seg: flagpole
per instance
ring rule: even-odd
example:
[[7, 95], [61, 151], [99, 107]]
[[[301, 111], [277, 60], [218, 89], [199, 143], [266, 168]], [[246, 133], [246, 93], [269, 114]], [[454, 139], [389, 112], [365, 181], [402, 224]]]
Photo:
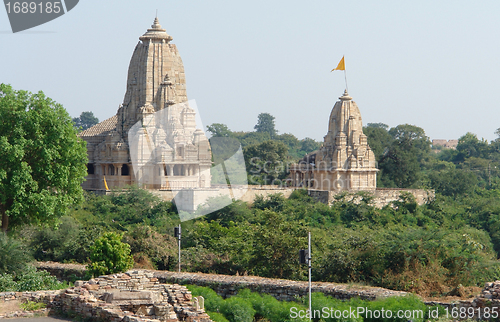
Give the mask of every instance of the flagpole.
[[349, 92], [348, 89], [347, 80], [346, 75], [346, 71], [344, 68], [345, 81], [347, 94]]
[[346, 87], [346, 92], [348, 92], [348, 87], [347, 82], [346, 71], [344, 57], [346, 56], [343, 56], [336, 68], [332, 69], [331, 71], [333, 72], [335, 70], [343, 70], [344, 72], [345, 81]]

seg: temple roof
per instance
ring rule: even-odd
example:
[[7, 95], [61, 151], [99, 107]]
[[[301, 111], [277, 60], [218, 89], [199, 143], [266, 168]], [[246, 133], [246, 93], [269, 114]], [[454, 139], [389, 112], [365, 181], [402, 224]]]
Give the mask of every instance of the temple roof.
[[162, 29], [162, 27], [159, 23], [158, 17], [157, 19], [156, 17], [150, 29], [147, 29], [147, 32], [140, 37], [138, 38], [142, 41], [148, 40], [149, 39], [160, 40], [164, 39], [167, 43], [173, 39], [170, 35], [167, 34], [165, 29]]
[[114, 116], [107, 119], [83, 131], [79, 133], [79, 137], [95, 137], [104, 135], [111, 131], [116, 129], [117, 123], [117, 115], [114, 115]]

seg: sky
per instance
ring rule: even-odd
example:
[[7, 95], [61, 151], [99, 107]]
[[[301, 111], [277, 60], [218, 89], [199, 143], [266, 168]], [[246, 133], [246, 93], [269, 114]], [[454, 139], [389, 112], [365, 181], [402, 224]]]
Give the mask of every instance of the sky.
[[334, 1], [330, 0], [304, 1], [264, 1], [114, 0], [81, 0], [76, 7], [59, 18], [29, 30], [13, 34], [5, 10], [0, 7], [0, 83], [11, 84], [14, 88], [44, 93], [64, 106], [72, 117], [78, 117], [82, 111], [92, 111], [101, 121], [115, 114], [124, 97], [129, 62], [138, 39], [153, 22], [157, 9], [159, 22], [173, 38], [183, 60], [186, 76], [188, 99], [195, 99], [204, 124], [224, 123], [233, 131], [252, 131], [259, 113], [269, 113], [274, 116], [278, 133], [292, 133], [300, 139], [307, 137], [322, 141], [327, 130], [330, 111], [346, 87], [343, 71], [330, 72], [344, 55], [349, 93], [359, 106], [364, 124], [382, 122], [392, 127], [406, 123], [422, 127], [431, 139], [457, 139], [469, 131], [489, 141], [496, 139], [495, 130], [500, 127], [500, 0], [468, 1], [361, 1]]

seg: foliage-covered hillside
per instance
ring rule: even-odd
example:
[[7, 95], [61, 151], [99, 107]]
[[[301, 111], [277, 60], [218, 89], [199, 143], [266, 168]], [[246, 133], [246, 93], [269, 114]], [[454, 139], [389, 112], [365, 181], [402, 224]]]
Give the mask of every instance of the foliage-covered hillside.
[[[410, 125], [402, 125], [392, 128], [380, 123], [367, 125], [364, 129], [379, 164], [379, 186], [390, 187], [430, 188], [436, 190], [436, 198], [421, 206], [417, 205], [410, 194], [402, 194], [399, 200], [381, 209], [373, 208], [370, 194], [359, 193], [360, 204], [353, 203], [349, 194], [340, 195], [332, 206], [317, 203], [302, 190], [297, 190], [288, 199], [278, 194], [265, 198], [257, 198], [252, 205], [239, 201], [204, 217], [183, 223], [182, 262], [183, 270], [228, 274], [245, 274], [301, 280], [306, 279], [306, 269], [298, 264], [298, 250], [306, 247], [308, 230], [313, 234], [313, 279], [317, 281], [355, 282], [430, 295], [439, 295], [455, 291], [460, 285], [471, 286], [500, 278], [499, 256], [500, 252], [500, 140], [486, 142], [469, 133], [460, 138], [457, 150], [433, 150], [423, 129]], [[180, 223], [174, 204], [160, 200], [146, 191], [132, 187], [129, 191], [103, 196], [88, 193], [84, 203], [75, 205], [60, 221], [59, 228], [20, 226], [10, 232], [11, 236], [27, 243], [35, 259], [42, 260], [87, 262], [90, 257], [89, 250], [94, 241], [105, 232], [123, 232], [123, 241], [129, 244], [137, 266], [175, 269], [177, 264], [177, 248], [172, 228]], [[263, 117], [256, 126], [256, 132], [232, 132], [224, 124], [213, 124], [208, 127], [214, 137], [233, 137], [242, 144], [249, 169], [253, 166], [248, 160], [256, 156], [264, 162], [292, 162], [318, 148], [319, 144], [308, 138], [300, 141], [290, 134], [277, 134], [269, 117]], [[256, 183], [266, 183], [265, 177], [285, 178], [288, 173], [281, 169], [256, 174]]]

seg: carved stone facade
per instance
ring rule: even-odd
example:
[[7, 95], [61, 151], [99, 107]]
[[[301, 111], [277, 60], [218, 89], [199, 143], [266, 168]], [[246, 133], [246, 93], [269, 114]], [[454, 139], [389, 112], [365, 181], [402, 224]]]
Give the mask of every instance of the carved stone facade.
[[377, 172], [375, 155], [367, 144], [367, 137], [363, 134], [361, 114], [357, 105], [345, 91], [333, 108], [330, 115], [328, 131], [324, 138], [324, 143], [320, 149], [309, 154], [297, 164], [291, 166], [290, 173], [293, 186], [317, 190], [336, 191], [372, 191], [376, 189], [376, 176]]
[[176, 45], [170, 43], [172, 39], [155, 18], [153, 25], [140, 37], [131, 59], [128, 72], [127, 88], [123, 103], [119, 108], [116, 115], [80, 133], [80, 137], [86, 141], [89, 161], [87, 181], [83, 183], [83, 188], [89, 190], [108, 189], [138, 183], [142, 188], [157, 189], [210, 188], [211, 152], [209, 142], [202, 130], [196, 128], [195, 111], [187, 102], [186, 84], [183, 64]]

